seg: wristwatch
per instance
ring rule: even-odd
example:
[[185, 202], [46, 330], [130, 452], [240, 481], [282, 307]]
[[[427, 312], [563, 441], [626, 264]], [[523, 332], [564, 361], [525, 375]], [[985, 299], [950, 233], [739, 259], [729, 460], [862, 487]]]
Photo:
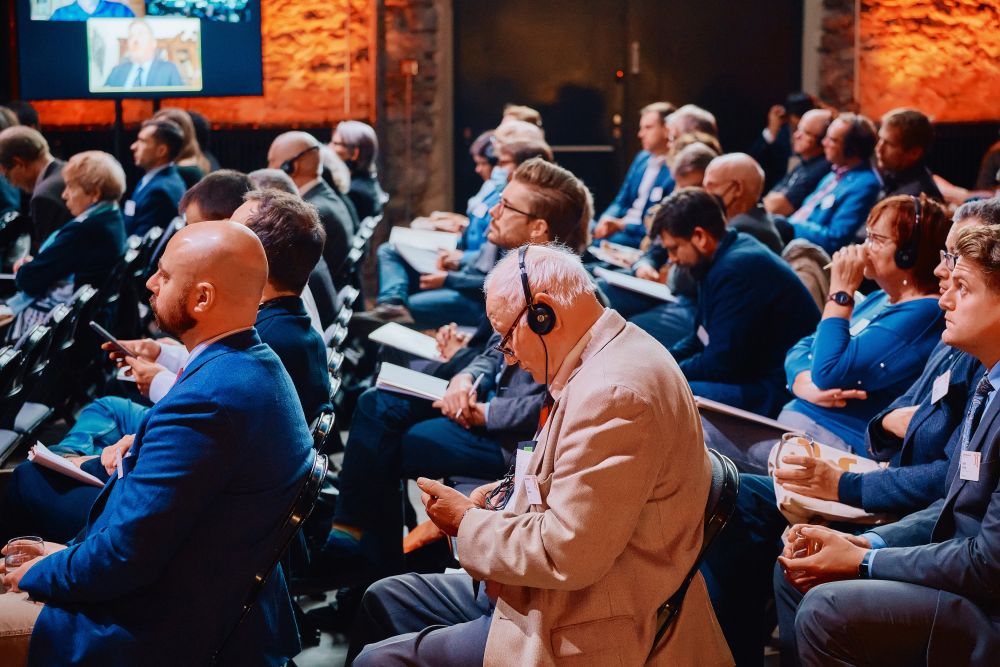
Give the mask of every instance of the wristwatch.
[[855, 301], [852, 295], [845, 291], [839, 291], [829, 295], [828, 300], [832, 301], [841, 306], [853, 306]]
[[864, 555], [858, 567], [858, 578], [865, 579], [870, 578], [870, 565], [874, 551], [873, 549], [869, 549]]

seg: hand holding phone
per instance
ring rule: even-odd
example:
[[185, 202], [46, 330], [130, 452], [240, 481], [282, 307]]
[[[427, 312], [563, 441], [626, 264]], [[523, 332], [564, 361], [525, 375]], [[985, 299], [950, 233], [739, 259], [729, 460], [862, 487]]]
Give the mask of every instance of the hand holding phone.
[[114, 336], [95, 321], [90, 321], [89, 325], [98, 335], [105, 339], [106, 342], [110, 344], [112, 350], [126, 357], [134, 357], [136, 354], [121, 344]]

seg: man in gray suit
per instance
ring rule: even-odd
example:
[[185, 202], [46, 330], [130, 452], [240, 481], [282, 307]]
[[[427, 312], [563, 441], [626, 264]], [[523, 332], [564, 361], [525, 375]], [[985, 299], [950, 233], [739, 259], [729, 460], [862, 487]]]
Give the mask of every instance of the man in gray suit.
[[978, 381], [949, 470], [950, 489], [944, 499], [895, 523], [855, 536], [818, 526], [794, 525], [780, 563], [785, 577], [775, 576], [779, 615], [786, 617], [798, 605], [793, 631], [787, 622], [782, 628], [783, 655], [797, 652], [803, 665], [892, 664], [994, 664], [1000, 648], [1000, 533], [1000, 401], [995, 400], [1000, 383], [1000, 225], [969, 228], [959, 237], [956, 248], [951, 286], [941, 297], [941, 306], [947, 313], [943, 341], [978, 358], [988, 371]]
[[31, 250], [36, 253], [47, 237], [60, 228], [73, 217], [61, 196], [65, 186], [62, 176], [62, 168], [65, 163], [52, 157], [47, 142], [41, 133], [34, 129], [24, 126], [14, 126], [0, 132], [0, 173], [13, 185], [30, 195], [29, 210], [31, 221]]

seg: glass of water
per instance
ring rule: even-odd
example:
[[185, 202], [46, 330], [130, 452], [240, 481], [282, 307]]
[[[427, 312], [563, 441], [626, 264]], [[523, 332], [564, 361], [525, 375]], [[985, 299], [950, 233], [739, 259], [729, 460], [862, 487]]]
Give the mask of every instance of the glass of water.
[[11, 572], [25, 563], [33, 559], [44, 555], [45, 550], [43, 538], [34, 536], [15, 537], [8, 541], [4, 550], [4, 562], [7, 573]]

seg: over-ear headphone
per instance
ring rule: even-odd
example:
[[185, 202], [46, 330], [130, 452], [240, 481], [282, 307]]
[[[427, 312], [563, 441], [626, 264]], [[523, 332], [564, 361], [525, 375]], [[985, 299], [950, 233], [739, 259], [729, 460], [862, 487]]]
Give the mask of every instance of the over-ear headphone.
[[297, 154], [293, 157], [283, 162], [280, 166], [280, 170], [289, 175], [293, 174], [295, 170], [295, 164], [299, 159], [310, 151], [319, 149], [319, 145], [314, 145], [305, 149]]
[[556, 314], [549, 304], [534, 302], [531, 292], [525, 265], [525, 259], [528, 246], [524, 245], [519, 250], [519, 263], [520, 275], [528, 312], [527, 317], [529, 329], [540, 336], [550, 333], [556, 324]]
[[901, 269], [909, 269], [916, 265], [917, 259], [917, 246], [919, 238], [919, 229], [921, 214], [921, 204], [919, 195], [913, 197], [915, 209], [915, 217], [914, 224], [909, 237], [905, 244], [898, 245], [894, 257], [896, 266]]

